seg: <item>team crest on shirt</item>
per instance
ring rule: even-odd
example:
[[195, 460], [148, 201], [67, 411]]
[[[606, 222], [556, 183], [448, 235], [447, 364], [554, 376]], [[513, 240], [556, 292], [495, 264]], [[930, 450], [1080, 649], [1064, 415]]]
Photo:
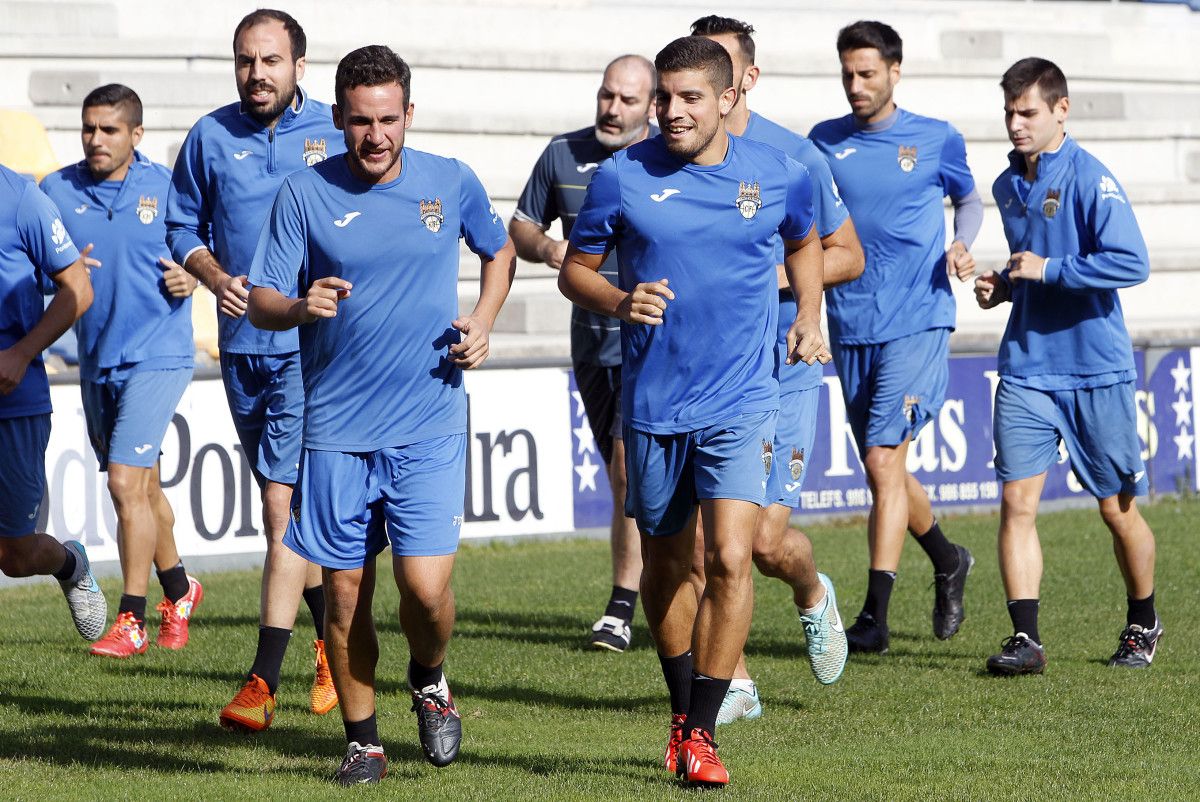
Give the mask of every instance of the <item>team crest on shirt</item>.
[[898, 163], [901, 170], [907, 173], [912, 172], [917, 165], [917, 156], [918, 150], [916, 146], [899, 146], [898, 151]]
[[793, 448], [790, 462], [789, 463], [789, 471], [793, 481], [798, 481], [803, 473], [805, 460], [805, 453], [803, 449], [798, 450]]
[[148, 225], [152, 223], [158, 215], [158, 201], [157, 197], [140, 196], [136, 212], [138, 218], [142, 224]]
[[762, 205], [760, 184], [756, 181], [752, 183], [739, 182], [739, 193], [735, 203], [740, 213], [744, 219], [749, 220], [753, 218]]
[[424, 199], [420, 200], [420, 217], [427, 229], [433, 233], [437, 233], [440, 229], [444, 221], [444, 217], [442, 213], [442, 204], [440, 198], [436, 198], [432, 201]]
[[327, 153], [326, 138], [309, 140], [311, 139], [305, 138], [303, 157], [306, 166], [310, 167], [323, 161], [327, 158]]
[[763, 438], [762, 443], [762, 452], [761, 459], [764, 466], [764, 474], [769, 477], [771, 470], [773, 459], [773, 443]]
[[920, 397], [915, 395], [905, 395], [904, 400], [903, 413], [910, 425], [915, 423], [916, 413], [916, 407], [920, 401]]
[[1049, 189], [1047, 193], [1042, 205], [1042, 211], [1047, 218], [1054, 218], [1058, 212], [1060, 207], [1061, 190]]

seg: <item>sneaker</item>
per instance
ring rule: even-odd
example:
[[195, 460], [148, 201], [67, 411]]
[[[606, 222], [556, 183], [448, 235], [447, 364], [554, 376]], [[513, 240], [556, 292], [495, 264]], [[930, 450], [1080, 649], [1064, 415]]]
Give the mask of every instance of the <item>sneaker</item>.
[[1042, 674], [1046, 665], [1045, 647], [1031, 641], [1025, 633], [1017, 633], [1002, 642], [1002, 652], [987, 658], [987, 670], [993, 674], [1008, 676], [1024, 674]]
[[756, 686], [752, 681], [748, 688], [730, 686], [722, 702], [716, 721], [716, 725], [729, 724], [740, 719], [754, 720], [762, 716], [762, 707]]
[[885, 654], [889, 647], [889, 631], [886, 624], [880, 624], [869, 614], [861, 611], [854, 624], [845, 631], [845, 635], [849, 652], [854, 653], [872, 653]]
[[680, 743], [676, 773], [687, 785], [705, 787], [720, 787], [729, 784], [729, 774], [716, 754], [717, 746], [709, 732], [695, 727], [687, 738]]
[[946, 640], [958, 632], [964, 617], [963, 600], [966, 580], [974, 564], [974, 560], [970, 551], [961, 545], [955, 545], [958, 555], [958, 566], [950, 573], [934, 573], [935, 601], [932, 616], [934, 634], [939, 639]]
[[668, 740], [664, 760], [664, 766], [670, 773], [676, 773], [678, 752], [679, 747], [683, 740], [683, 725], [686, 719], [686, 714], [672, 714]]
[[378, 784], [387, 773], [387, 761], [383, 748], [378, 745], [361, 745], [356, 742], [349, 742], [344, 760], [334, 776], [334, 781], [340, 785], [347, 786], [362, 784]]
[[136, 654], [143, 654], [148, 647], [148, 639], [144, 625], [134, 617], [133, 613], [127, 611], [119, 614], [116, 620], [106, 635], [91, 645], [90, 654], [118, 658], [126, 658]]
[[813, 673], [820, 683], [828, 685], [837, 681], [843, 673], [848, 653], [847, 636], [837, 606], [836, 595], [833, 584], [828, 576], [818, 572], [817, 577], [826, 590], [825, 604], [822, 609], [808, 616], [801, 614], [800, 619], [805, 632], [807, 653]]
[[1136, 624], [1130, 624], [1122, 632], [1117, 650], [1107, 664], [1111, 667], [1144, 668], [1151, 664], [1155, 655], [1157, 644], [1164, 630], [1160, 620], [1156, 619], [1154, 626], [1148, 629]]
[[444, 767], [454, 761], [458, 754], [462, 735], [461, 718], [454, 704], [447, 682], [444, 677], [439, 684], [427, 686], [419, 690], [412, 690], [413, 703], [411, 710], [417, 714], [419, 739], [423, 751], [428, 761], [438, 767]]
[[78, 541], [68, 541], [62, 545], [73, 553], [82, 569], [77, 580], [59, 582], [67, 601], [74, 624], [80, 635], [89, 641], [95, 641], [103, 634], [107, 617], [107, 605], [106, 600], [92, 572], [86, 551], [82, 543]]
[[629, 647], [631, 640], [631, 628], [629, 623], [620, 618], [604, 615], [593, 626], [589, 646], [595, 649], [605, 649], [620, 653], [624, 651]]
[[324, 640], [319, 639], [314, 641], [315, 656], [315, 674], [310, 693], [310, 709], [314, 714], [323, 715], [331, 711], [338, 703], [337, 693], [332, 678], [325, 650]]
[[230, 703], [223, 708], [219, 717], [220, 726], [228, 730], [248, 733], [257, 732], [267, 729], [273, 721], [277, 698], [271, 693], [267, 684], [255, 674], [251, 674], [249, 678]]
[[184, 648], [189, 639], [188, 622], [203, 598], [203, 588], [200, 581], [188, 575], [189, 591], [176, 602], [172, 603], [165, 598], [156, 607], [162, 617], [160, 628], [155, 644], [164, 648], [176, 650]]

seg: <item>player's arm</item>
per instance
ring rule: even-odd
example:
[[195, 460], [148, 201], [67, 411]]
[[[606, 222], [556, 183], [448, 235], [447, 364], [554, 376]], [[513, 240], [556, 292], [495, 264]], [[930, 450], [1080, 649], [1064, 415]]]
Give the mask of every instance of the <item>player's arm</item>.
[[[823, 255], [823, 287], [827, 289], [857, 279], [863, 274], [865, 259], [861, 244], [851, 219], [847, 216], [840, 226], [830, 234], [820, 239]], [[784, 264], [778, 264], [777, 269], [778, 288], [782, 290], [790, 289], [790, 284]]]
[[567, 250], [567, 241], [551, 238], [545, 233], [547, 229], [541, 227], [538, 223], [514, 216], [509, 224], [508, 231], [515, 249], [515, 254], [527, 261], [545, 264], [555, 270], [560, 269]]
[[511, 288], [516, 268], [516, 253], [513, 240], [509, 237], [501, 249], [489, 258], [486, 254], [481, 254], [480, 296], [472, 312], [453, 321], [453, 327], [461, 333], [461, 341], [449, 348], [451, 358], [460, 368], [471, 369], [480, 367], [490, 354], [490, 332]]
[[1149, 259], [1146, 246], [1127, 196], [1111, 176], [1095, 173], [1090, 182], [1079, 181], [1080, 194], [1089, 193], [1081, 200], [1083, 206], [1078, 217], [1085, 227], [1079, 238], [1086, 252], [1045, 259], [1041, 281], [1071, 291], [1087, 292], [1131, 287], [1146, 281], [1149, 276]]
[[1011, 300], [1011, 284], [1004, 274], [996, 271], [988, 271], [975, 278], [974, 291], [977, 303], [982, 309], [990, 309]]
[[970, 249], [981, 228], [983, 219], [983, 204], [967, 161], [965, 141], [962, 135], [952, 126], [948, 124], [938, 164], [940, 181], [953, 206], [953, 239], [946, 253], [947, 274], [956, 277], [961, 281], [966, 281], [973, 276], [976, 265]]
[[789, 283], [797, 302], [797, 315], [788, 333], [788, 365], [802, 361], [810, 365], [816, 362], [827, 363], [831, 357], [820, 330], [820, 308], [823, 286], [823, 255], [821, 243], [814, 225], [802, 240], [785, 240], [785, 259], [784, 266]]
[[626, 292], [610, 284], [599, 272], [607, 253], [594, 254], [582, 251], [572, 245], [568, 249], [559, 277], [558, 286], [565, 297], [583, 308], [633, 324], [661, 325], [668, 302], [676, 297], [668, 286], [669, 280], [665, 277], [656, 281], [639, 283], [632, 292]]
[[263, 330], [282, 331], [324, 318], [337, 317], [339, 303], [349, 298], [353, 284], [339, 277], [326, 277], [314, 281], [303, 297], [298, 298], [286, 296], [277, 289], [267, 286], [253, 286], [249, 293], [248, 306], [248, 317], [252, 325]]
[[518, 200], [514, 214], [508, 226], [508, 232], [518, 256], [527, 261], [545, 264], [555, 270], [560, 269], [568, 246], [566, 240], [557, 240], [545, 234], [551, 222], [560, 217], [555, 189], [555, 165], [552, 142], [544, 150], [535, 164]]

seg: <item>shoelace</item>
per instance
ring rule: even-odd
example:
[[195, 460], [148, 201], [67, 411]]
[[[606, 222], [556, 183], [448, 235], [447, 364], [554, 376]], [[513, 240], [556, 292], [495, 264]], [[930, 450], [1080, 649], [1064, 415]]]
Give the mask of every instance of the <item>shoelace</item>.
[[700, 736], [702, 740], [707, 747], [700, 750], [699, 758], [702, 763], [709, 763], [717, 761], [716, 755], [717, 743], [707, 731], [700, 730]]
[[819, 654], [823, 654], [827, 648], [827, 642], [819, 622], [811, 620], [802, 615], [801, 619], [804, 630], [809, 643], [814, 651]]
[[365, 765], [366, 760], [377, 747], [373, 748], [369, 746], [361, 746], [347, 754], [343, 761], [340, 771], [345, 772], [357, 763], [362, 763]]
[[183, 620], [174, 604], [164, 599], [156, 606], [156, 610], [162, 614], [162, 623], [161, 628], [167, 630], [173, 634], [180, 628]]
[[1001, 643], [1002, 653], [1007, 654], [1015, 652], [1029, 641], [1025, 638], [1014, 635], [1008, 637]]
[[1123, 635], [1120, 643], [1118, 647], [1118, 657], [1127, 657], [1149, 649], [1149, 641], [1144, 632], [1138, 631], [1128, 630]]
[[423, 723], [429, 726], [440, 725], [450, 712], [450, 706], [439, 694], [432, 693], [418, 695], [414, 700], [411, 710], [420, 714]]

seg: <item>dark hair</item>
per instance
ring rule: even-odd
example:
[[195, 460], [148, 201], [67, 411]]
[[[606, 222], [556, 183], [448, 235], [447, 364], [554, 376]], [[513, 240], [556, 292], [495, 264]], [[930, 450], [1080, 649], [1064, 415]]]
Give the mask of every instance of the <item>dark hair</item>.
[[410, 104], [411, 71], [407, 63], [388, 47], [383, 45], [368, 45], [352, 51], [342, 58], [337, 67], [335, 78], [335, 98], [338, 105], [344, 105], [346, 91], [359, 86], [378, 86], [397, 82], [402, 88], [405, 109]]
[[233, 45], [236, 55], [237, 39], [243, 31], [257, 25], [273, 21], [281, 22], [289, 38], [291, 49], [291, 58], [294, 63], [306, 55], [306, 36], [302, 28], [296, 20], [288, 13], [280, 10], [260, 8], [247, 15], [240, 21], [235, 29], [233, 39]]
[[1038, 86], [1042, 98], [1049, 107], [1053, 108], [1061, 98], [1068, 96], [1067, 80], [1059, 67], [1051, 61], [1034, 56], [1017, 61], [1003, 75], [1000, 84], [1006, 100], [1013, 100], [1019, 97], [1034, 85]]
[[837, 39], [837, 49], [839, 56], [851, 50], [872, 48], [878, 50], [883, 60], [888, 64], [901, 63], [903, 56], [901, 38], [895, 30], [884, 22], [861, 20], [840, 29]]
[[693, 70], [705, 72], [714, 91], [718, 94], [733, 86], [733, 72], [732, 61], [725, 48], [709, 39], [698, 36], [685, 36], [672, 41], [656, 55], [654, 64], [659, 76], [665, 73]]
[[82, 104], [83, 109], [99, 106], [110, 106], [122, 108], [124, 118], [131, 129], [143, 125], [143, 107], [140, 98], [135, 91], [125, 85], [113, 83], [101, 86], [94, 89], [86, 96]]
[[691, 28], [691, 35], [707, 37], [730, 34], [735, 36], [742, 52], [750, 64], [755, 64], [755, 44], [751, 36], [755, 31], [752, 25], [736, 19], [714, 15], [708, 15], [693, 22]]

